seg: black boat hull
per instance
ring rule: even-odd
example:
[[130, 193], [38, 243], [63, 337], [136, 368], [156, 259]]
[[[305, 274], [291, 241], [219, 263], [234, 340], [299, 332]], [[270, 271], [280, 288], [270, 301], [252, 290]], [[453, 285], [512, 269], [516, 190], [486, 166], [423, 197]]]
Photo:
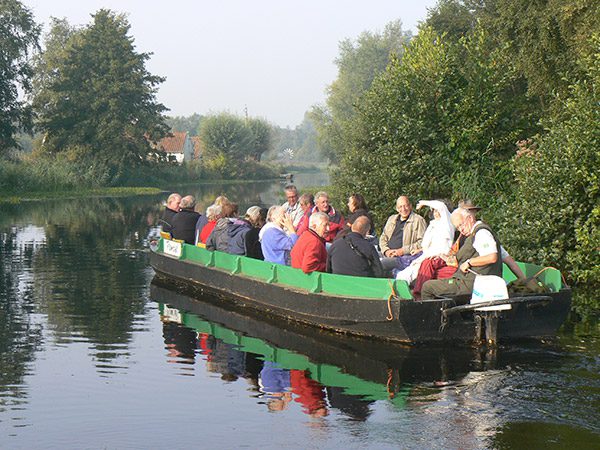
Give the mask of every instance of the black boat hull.
[[[151, 252], [150, 262], [162, 284], [209, 293], [223, 306], [251, 311], [260, 316], [266, 315], [276, 318], [282, 318], [332, 332], [352, 335], [364, 338], [413, 344], [430, 343], [473, 343], [477, 332], [476, 313], [469, 311], [448, 315], [442, 312], [466, 302], [464, 298], [454, 298], [426, 301], [418, 301], [394, 298], [388, 302], [378, 299], [352, 298], [309, 292], [259, 280], [189, 261], [176, 259], [157, 252]], [[571, 299], [571, 290], [562, 288], [559, 292], [548, 294], [548, 301], [514, 304], [511, 310], [498, 312], [497, 339], [501, 341], [520, 339], [540, 339], [554, 336], [569, 312]]]

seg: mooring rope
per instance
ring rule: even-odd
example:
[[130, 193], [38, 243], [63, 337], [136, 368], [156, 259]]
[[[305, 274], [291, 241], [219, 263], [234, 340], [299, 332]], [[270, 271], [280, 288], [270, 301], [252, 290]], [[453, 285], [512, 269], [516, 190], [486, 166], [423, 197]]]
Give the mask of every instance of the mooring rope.
[[386, 318], [386, 320], [390, 321], [394, 320], [393, 312], [392, 311], [391, 302], [392, 298], [397, 297], [397, 294], [393, 285], [393, 284], [389, 278], [388, 282], [390, 286], [391, 292], [387, 299], [388, 315]]

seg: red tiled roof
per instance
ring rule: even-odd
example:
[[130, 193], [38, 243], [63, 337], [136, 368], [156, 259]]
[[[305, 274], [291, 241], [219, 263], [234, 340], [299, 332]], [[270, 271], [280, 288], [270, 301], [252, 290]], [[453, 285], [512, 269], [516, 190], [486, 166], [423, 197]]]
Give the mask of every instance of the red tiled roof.
[[182, 132], [172, 131], [172, 137], [166, 137], [161, 140], [158, 145], [159, 149], [167, 153], [184, 153], [184, 145], [186, 140], [187, 132]]

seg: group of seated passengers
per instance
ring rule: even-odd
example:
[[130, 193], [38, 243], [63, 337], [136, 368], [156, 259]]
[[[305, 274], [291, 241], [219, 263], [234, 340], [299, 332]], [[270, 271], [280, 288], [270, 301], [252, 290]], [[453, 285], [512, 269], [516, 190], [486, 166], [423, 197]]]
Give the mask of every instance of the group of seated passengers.
[[[328, 193], [309, 194], [299, 196], [295, 185], [285, 187], [286, 202], [280, 206], [273, 206], [267, 210], [258, 206], [249, 207], [243, 218], [238, 216], [238, 207], [222, 195], [202, 214], [195, 212], [195, 199], [191, 196], [182, 197], [177, 194], [170, 195], [163, 216], [163, 231], [170, 232], [173, 238], [214, 250], [240, 255], [298, 268], [309, 274], [314, 271], [365, 277], [384, 277], [393, 276], [415, 286], [412, 292], [425, 298], [471, 292], [476, 273], [502, 276], [502, 262], [506, 263], [519, 279], [525, 277], [513, 258], [501, 247], [490, 227], [475, 218], [480, 208], [469, 202], [462, 202], [451, 215], [445, 202], [434, 200], [417, 202], [417, 208], [430, 207], [433, 217], [428, 226], [423, 217], [415, 213], [408, 197], [400, 196], [396, 202], [397, 213], [389, 217], [378, 242], [381, 254], [377, 251], [374, 223], [363, 197], [359, 194], [352, 194], [348, 201], [348, 219], [330, 205]], [[460, 233], [455, 241], [456, 230]]]

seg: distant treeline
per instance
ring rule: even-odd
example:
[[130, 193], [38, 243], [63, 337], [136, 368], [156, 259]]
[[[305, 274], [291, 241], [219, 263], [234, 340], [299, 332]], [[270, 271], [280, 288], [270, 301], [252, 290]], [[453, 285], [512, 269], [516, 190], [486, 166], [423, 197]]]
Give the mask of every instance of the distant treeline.
[[399, 21], [390, 23], [382, 33], [364, 32], [356, 41], [343, 41], [338, 59], [339, 76], [330, 87], [326, 103], [311, 110], [321, 146], [340, 167], [333, 174], [333, 188], [340, 200], [354, 191], [364, 195], [380, 221], [392, 212], [395, 197], [404, 193], [415, 199], [471, 199], [485, 207], [483, 217], [494, 226], [506, 247], [519, 259], [560, 267], [571, 281], [600, 286], [600, 4], [595, 0], [527, 2], [520, 0], [442, 0], [430, 12], [415, 38], [402, 31]]
[[[323, 163], [327, 161], [329, 155], [322, 150], [317, 141], [317, 131], [311, 115], [307, 111], [301, 124], [293, 128], [283, 127], [268, 123], [263, 119], [248, 119], [236, 117], [238, 121], [247, 123], [253, 120], [261, 120], [269, 127], [269, 138], [261, 153], [263, 160], [276, 162], [287, 165], [301, 163]], [[219, 118], [216, 122], [224, 122], [233, 115], [224, 113], [205, 116], [195, 113], [189, 116], [166, 117], [166, 121], [172, 130], [186, 132], [191, 136], [206, 136], [205, 125], [215, 126], [215, 118]], [[244, 141], [243, 137], [239, 137], [240, 141]], [[205, 120], [211, 118], [210, 122]]]

